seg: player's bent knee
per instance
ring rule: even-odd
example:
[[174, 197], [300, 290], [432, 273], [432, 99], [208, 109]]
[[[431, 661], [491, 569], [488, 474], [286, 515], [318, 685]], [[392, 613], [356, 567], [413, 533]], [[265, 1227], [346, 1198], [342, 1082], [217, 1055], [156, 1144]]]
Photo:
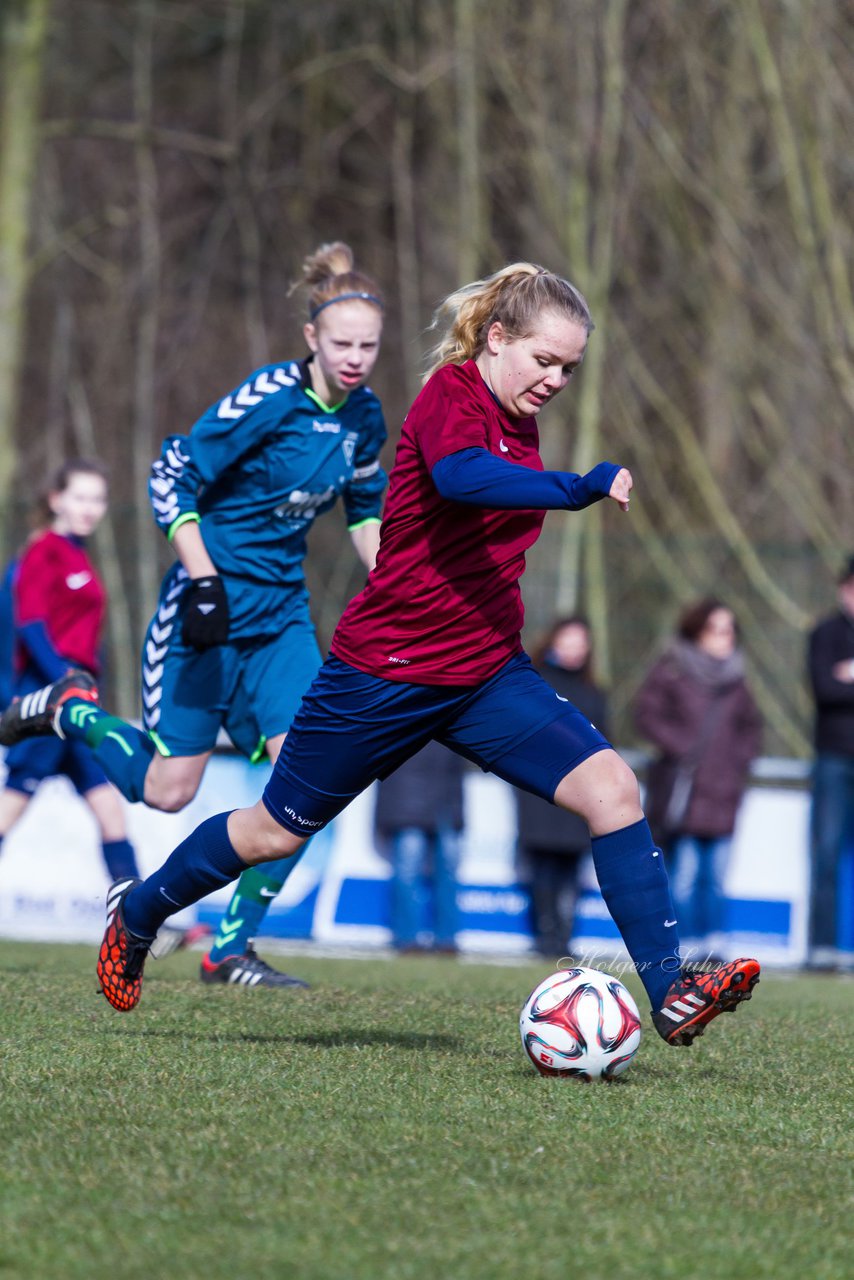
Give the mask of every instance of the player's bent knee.
[[555, 803], [580, 814], [588, 823], [593, 834], [601, 834], [627, 825], [642, 818], [639, 785], [635, 774], [614, 750], [597, 752], [563, 778], [556, 791]]
[[194, 799], [198, 791], [210, 753], [184, 757], [154, 755], [145, 774], [143, 801], [149, 807], [165, 812], [174, 813], [180, 811]]
[[189, 804], [196, 796], [199, 784], [194, 780], [172, 779], [161, 780], [150, 784], [146, 778], [144, 801], [146, 806], [166, 813], [177, 813]]
[[640, 806], [640, 789], [638, 780], [632, 769], [619, 757], [617, 758], [618, 763], [610, 774], [605, 785], [610, 791], [612, 802], [622, 806]]

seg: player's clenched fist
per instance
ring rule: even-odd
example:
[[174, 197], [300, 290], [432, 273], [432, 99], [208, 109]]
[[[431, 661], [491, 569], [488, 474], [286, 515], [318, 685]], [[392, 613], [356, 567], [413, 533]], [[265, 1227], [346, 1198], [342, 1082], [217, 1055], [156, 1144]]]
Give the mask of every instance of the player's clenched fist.
[[626, 468], [621, 468], [613, 480], [608, 496], [619, 504], [624, 511], [629, 510], [629, 497], [634, 484], [630, 471]]
[[217, 574], [192, 580], [188, 591], [182, 630], [182, 636], [185, 643], [200, 650], [227, 642], [229, 629], [229, 614], [228, 601], [222, 580]]

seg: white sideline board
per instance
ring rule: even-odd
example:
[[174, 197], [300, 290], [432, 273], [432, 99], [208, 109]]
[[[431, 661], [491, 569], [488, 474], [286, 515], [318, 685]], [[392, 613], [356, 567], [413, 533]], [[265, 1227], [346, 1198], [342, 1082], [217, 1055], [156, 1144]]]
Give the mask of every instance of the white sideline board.
[[[92, 815], [64, 779], [46, 781], [0, 852], [0, 937], [49, 941], [97, 942], [103, 930], [103, 902], [107, 881]], [[722, 944], [732, 955], [747, 950], [766, 964], [797, 965], [804, 959], [808, 881], [808, 791], [767, 785], [750, 789], [740, 812], [726, 887], [733, 928]], [[386, 946], [391, 941], [387, 922], [388, 864], [375, 845], [372, 829], [373, 790], [358, 798], [327, 830], [316, 838], [267, 917], [270, 936], [312, 938], [329, 945]], [[528, 898], [515, 863], [515, 809], [511, 789], [497, 777], [469, 771], [465, 780], [466, 824], [459, 875], [460, 945], [464, 951], [523, 955], [532, 945], [527, 924]], [[256, 802], [269, 775], [269, 766], [251, 766], [240, 757], [224, 754], [212, 758], [197, 798], [180, 814], [162, 814], [138, 805], [127, 805], [129, 831], [144, 875], [161, 864], [172, 849], [207, 816]], [[620, 944], [587, 864], [572, 943], [572, 953], [606, 957], [620, 954]], [[176, 918], [188, 924], [200, 917], [214, 924], [230, 897], [226, 888]]]

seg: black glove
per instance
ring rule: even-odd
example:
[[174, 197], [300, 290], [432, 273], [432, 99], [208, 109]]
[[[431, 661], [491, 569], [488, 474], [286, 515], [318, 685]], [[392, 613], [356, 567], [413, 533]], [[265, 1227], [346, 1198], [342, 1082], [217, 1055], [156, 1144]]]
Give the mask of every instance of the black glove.
[[182, 637], [185, 643], [200, 651], [227, 642], [229, 629], [229, 613], [228, 602], [222, 579], [217, 575], [192, 580], [187, 594], [182, 629]]

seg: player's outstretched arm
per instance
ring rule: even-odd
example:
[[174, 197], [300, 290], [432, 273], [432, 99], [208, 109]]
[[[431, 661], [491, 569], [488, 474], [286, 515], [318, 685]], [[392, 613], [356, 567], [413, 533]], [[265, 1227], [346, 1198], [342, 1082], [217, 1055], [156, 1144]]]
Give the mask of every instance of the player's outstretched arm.
[[[431, 476], [440, 494], [447, 499], [469, 504], [500, 509], [526, 509], [581, 510], [610, 495], [621, 475], [628, 476], [628, 472], [617, 464], [605, 461], [598, 464], [584, 476], [562, 471], [537, 471], [497, 457], [482, 447], [469, 447], [440, 458], [432, 468]], [[620, 482], [620, 493], [625, 487], [625, 482]]]

